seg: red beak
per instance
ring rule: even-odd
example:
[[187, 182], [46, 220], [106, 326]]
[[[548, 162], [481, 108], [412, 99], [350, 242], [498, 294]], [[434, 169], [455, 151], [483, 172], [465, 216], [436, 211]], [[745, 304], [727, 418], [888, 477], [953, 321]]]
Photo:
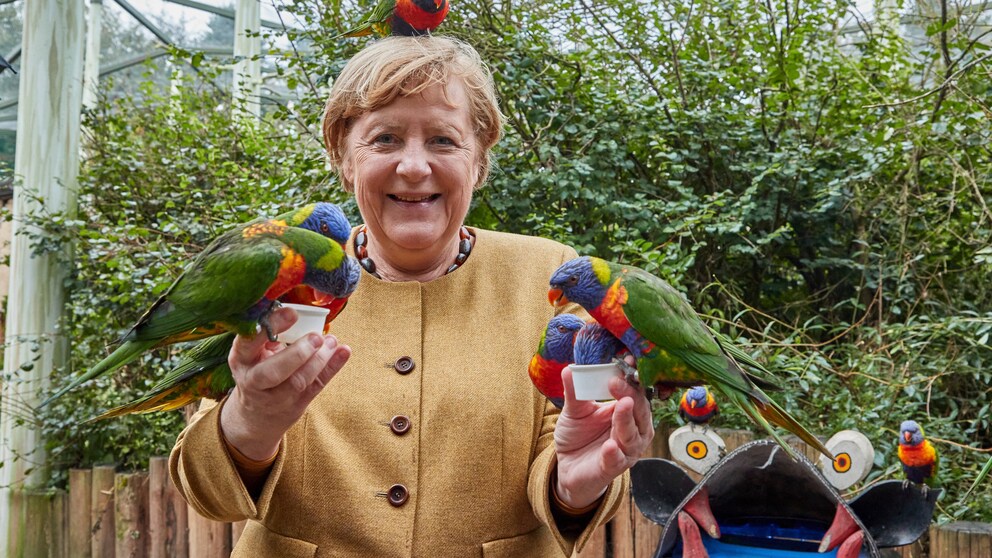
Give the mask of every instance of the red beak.
[[553, 288], [549, 290], [548, 297], [549, 302], [553, 306], [560, 306], [568, 302], [568, 300], [561, 289]]
[[313, 289], [314, 301], [315, 305], [324, 307], [332, 303], [336, 299], [333, 295], [320, 291], [316, 289]]
[[908, 443], [910, 442], [912, 437], [910, 432], [904, 432], [903, 434], [904, 440]]

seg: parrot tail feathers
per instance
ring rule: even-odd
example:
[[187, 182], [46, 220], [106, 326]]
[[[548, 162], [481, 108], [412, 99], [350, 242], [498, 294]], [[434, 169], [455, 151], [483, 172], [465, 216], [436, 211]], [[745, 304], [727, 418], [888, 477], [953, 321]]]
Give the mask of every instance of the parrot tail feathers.
[[[764, 419], [785, 429], [799, 437], [804, 442], [832, 460], [835, 458], [832, 454], [818, 438], [811, 433], [785, 410], [773, 400], [764, 395], [760, 390], [756, 389], [747, 395], [749, 400]], [[782, 442], [777, 439], [781, 445]]]
[[750, 396], [740, 393], [735, 393], [734, 398], [742, 410], [757, 424], [766, 430], [769, 434], [783, 449], [793, 460], [798, 460], [795, 452], [775, 430], [766, 418], [762, 411], [762, 407], [760, 403], [756, 403]]
[[157, 411], [165, 411], [179, 408], [199, 399], [198, 395], [190, 393], [183, 393], [179, 390], [184, 386], [178, 385], [171, 389], [147, 396], [109, 410], [98, 416], [88, 419], [84, 423], [91, 423], [101, 420], [133, 414], [142, 414]]
[[135, 340], [125, 342], [104, 359], [81, 375], [71, 381], [68, 385], [63, 387], [40, 404], [39, 407], [45, 407], [56, 399], [80, 385], [92, 379], [114, 371], [134, 360], [145, 351], [156, 345], [157, 340], [147, 340], [139, 341]]

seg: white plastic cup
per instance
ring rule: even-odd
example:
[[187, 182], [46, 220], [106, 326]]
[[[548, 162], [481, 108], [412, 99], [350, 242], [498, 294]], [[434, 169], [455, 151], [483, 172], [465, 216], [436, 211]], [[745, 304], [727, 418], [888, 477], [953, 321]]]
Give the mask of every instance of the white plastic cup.
[[278, 335], [278, 340], [287, 343], [292, 343], [312, 332], [323, 335], [324, 325], [326, 318], [329, 313], [329, 309], [309, 305], [293, 304], [286, 303], [282, 305], [294, 309], [298, 315], [298, 320], [287, 330]]
[[576, 399], [586, 401], [607, 400], [614, 399], [608, 388], [611, 377], [621, 377], [624, 373], [613, 363], [582, 365], [572, 364], [568, 367], [572, 370], [573, 385]]

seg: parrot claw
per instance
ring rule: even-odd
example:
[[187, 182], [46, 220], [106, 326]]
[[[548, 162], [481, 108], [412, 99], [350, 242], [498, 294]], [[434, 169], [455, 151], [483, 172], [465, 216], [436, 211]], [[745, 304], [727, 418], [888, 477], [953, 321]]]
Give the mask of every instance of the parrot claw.
[[270, 342], [274, 342], [278, 341], [278, 334], [274, 333], [269, 322], [269, 317], [275, 309], [282, 307], [282, 303], [277, 300], [272, 302], [267, 311], [259, 318], [258, 323], [260, 328], [265, 331], [267, 337]]
[[623, 359], [619, 358], [615, 358], [613, 361], [616, 366], [624, 373], [625, 380], [632, 386], [638, 386], [640, 383], [637, 374], [637, 369], [630, 365]]

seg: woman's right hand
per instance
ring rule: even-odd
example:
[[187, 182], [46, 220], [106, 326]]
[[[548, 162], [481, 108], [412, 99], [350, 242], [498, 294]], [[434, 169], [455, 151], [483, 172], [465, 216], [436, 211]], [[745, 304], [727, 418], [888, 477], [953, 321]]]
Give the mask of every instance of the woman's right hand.
[[[250, 338], [237, 336], [228, 360], [236, 385], [221, 410], [220, 423], [225, 439], [246, 457], [260, 461], [270, 458], [276, 453], [283, 435], [303, 414], [308, 405], [349, 359], [352, 350], [346, 345], [339, 345], [334, 335], [321, 336], [315, 333], [311, 333], [288, 346], [280, 342], [270, 342], [263, 333]], [[287, 330], [296, 320], [296, 312], [289, 308], [279, 308], [272, 312], [268, 320], [272, 329], [276, 334]]]

